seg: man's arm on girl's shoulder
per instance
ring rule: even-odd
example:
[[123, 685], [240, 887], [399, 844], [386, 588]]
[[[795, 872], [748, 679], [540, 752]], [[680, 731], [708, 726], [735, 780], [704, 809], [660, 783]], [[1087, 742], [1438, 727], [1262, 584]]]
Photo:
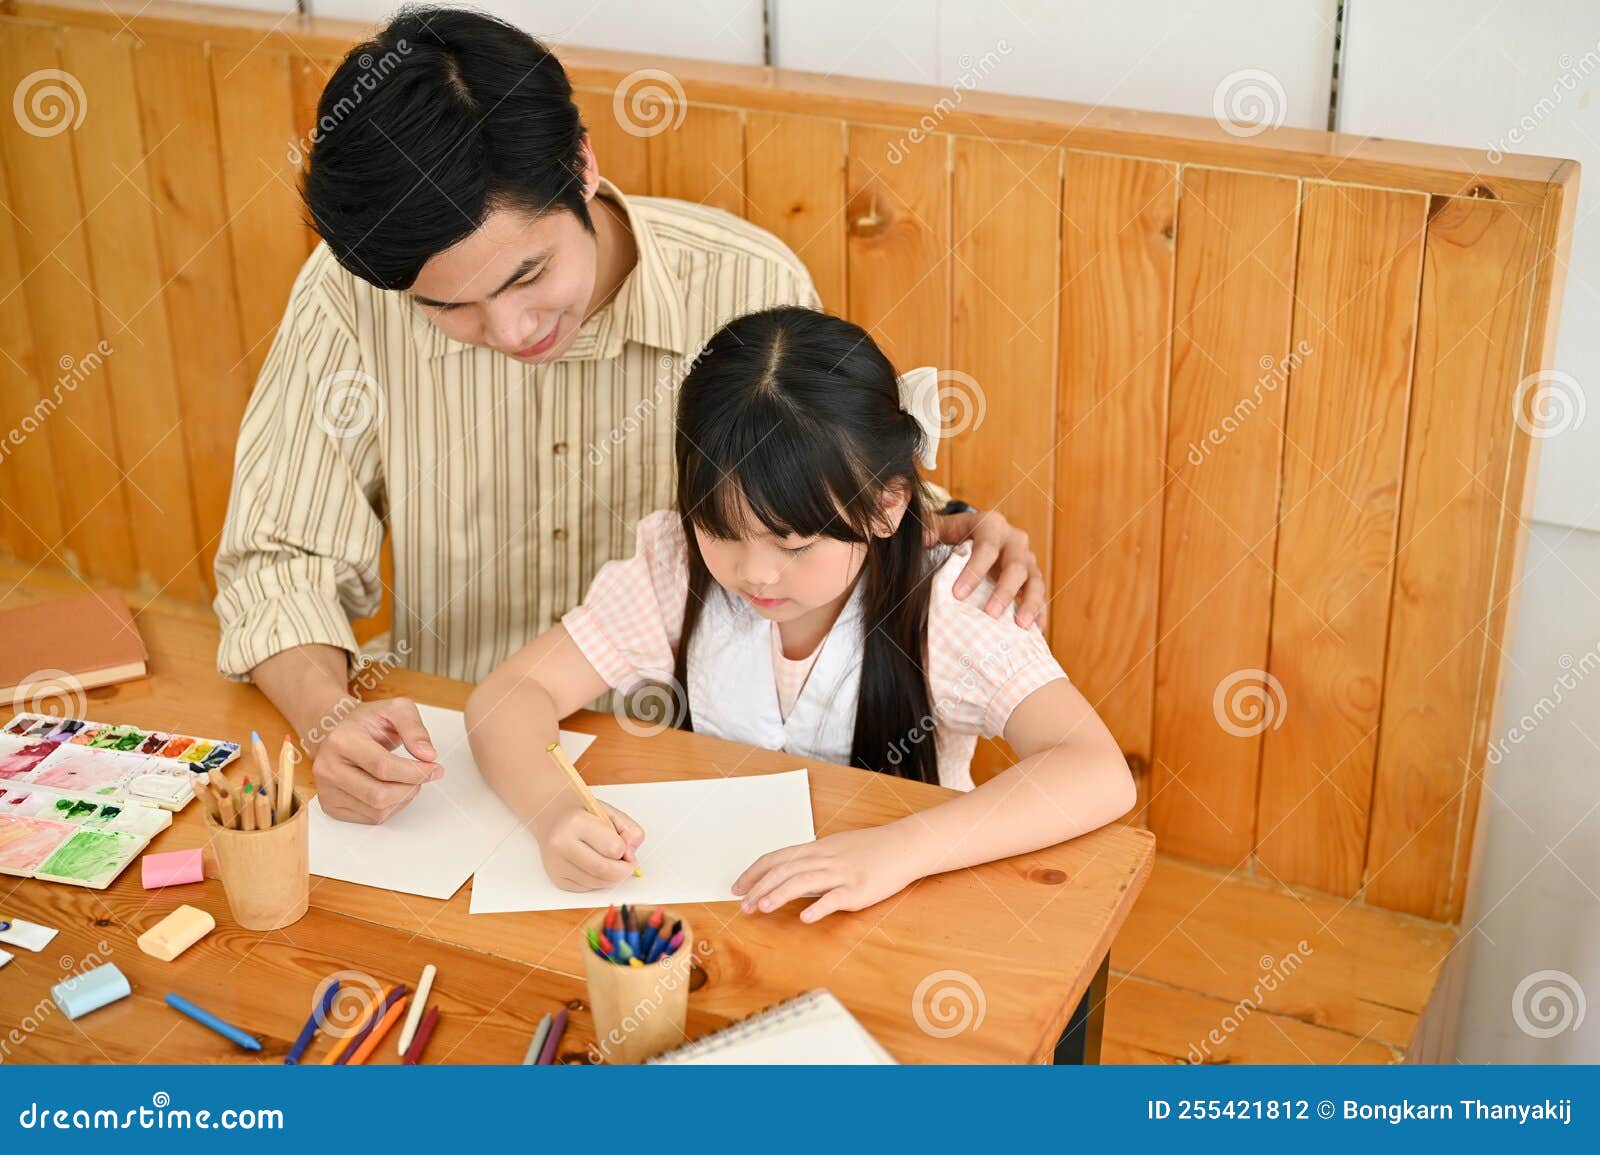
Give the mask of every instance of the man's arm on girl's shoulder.
[[1047, 586], [1026, 531], [1014, 526], [999, 512], [971, 510], [957, 513], [935, 513], [930, 517], [929, 546], [940, 544], [955, 546], [971, 542], [971, 555], [954, 588], [955, 597], [965, 600], [987, 578], [993, 580], [993, 589], [982, 608], [989, 616], [998, 618], [1015, 602], [1015, 622], [1024, 628], [1037, 624], [1042, 628], [1047, 624]]

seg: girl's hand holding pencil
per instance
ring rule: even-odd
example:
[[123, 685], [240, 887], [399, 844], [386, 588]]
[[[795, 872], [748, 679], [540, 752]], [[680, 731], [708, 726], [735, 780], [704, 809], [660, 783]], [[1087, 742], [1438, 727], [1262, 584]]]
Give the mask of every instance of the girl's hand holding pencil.
[[534, 827], [545, 869], [551, 880], [564, 889], [582, 891], [609, 887], [633, 875], [638, 868], [636, 852], [644, 840], [644, 831], [625, 813], [602, 802], [597, 803], [607, 815], [603, 819], [588, 811], [575, 797], [564, 797], [553, 801]]
[[642, 829], [625, 813], [598, 800], [558, 742], [550, 742], [545, 750], [571, 789], [552, 801], [547, 809], [554, 811], [549, 822], [538, 822], [535, 832], [547, 874], [563, 889], [587, 890], [614, 885], [631, 874], [642, 877], [642, 869], [637, 865], [636, 852], [645, 837]]

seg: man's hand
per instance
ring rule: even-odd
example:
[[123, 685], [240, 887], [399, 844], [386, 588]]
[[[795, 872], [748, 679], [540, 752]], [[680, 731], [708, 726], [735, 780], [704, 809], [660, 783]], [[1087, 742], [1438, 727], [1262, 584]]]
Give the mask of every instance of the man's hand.
[[997, 619], [1012, 602], [1016, 601], [1015, 621], [1024, 629], [1037, 622], [1042, 629], [1047, 621], [1045, 580], [1029, 542], [1027, 533], [1010, 525], [1003, 515], [992, 511], [974, 511], [954, 514], [935, 514], [931, 521], [928, 546], [940, 543], [953, 546], [971, 541], [972, 549], [968, 562], [954, 585], [956, 598], [965, 599], [986, 576], [994, 580], [995, 588], [984, 610]]
[[[338, 820], [370, 824], [382, 823], [409, 804], [423, 784], [442, 777], [444, 769], [435, 763], [436, 754], [415, 703], [405, 697], [358, 703], [328, 734], [317, 750], [312, 772], [325, 813]], [[408, 760], [393, 752], [402, 745], [417, 761]]]

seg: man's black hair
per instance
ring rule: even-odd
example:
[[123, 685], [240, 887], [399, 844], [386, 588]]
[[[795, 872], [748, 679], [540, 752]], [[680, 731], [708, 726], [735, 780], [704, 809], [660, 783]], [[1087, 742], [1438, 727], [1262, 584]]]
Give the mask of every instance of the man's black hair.
[[352, 49], [331, 76], [319, 101], [316, 135], [301, 190], [311, 223], [343, 267], [383, 289], [409, 289], [427, 260], [475, 232], [491, 209], [512, 208], [539, 214], [565, 208], [594, 231], [583, 193], [581, 146], [585, 132], [564, 68], [538, 40], [504, 21], [472, 10], [408, 5], [371, 40]]

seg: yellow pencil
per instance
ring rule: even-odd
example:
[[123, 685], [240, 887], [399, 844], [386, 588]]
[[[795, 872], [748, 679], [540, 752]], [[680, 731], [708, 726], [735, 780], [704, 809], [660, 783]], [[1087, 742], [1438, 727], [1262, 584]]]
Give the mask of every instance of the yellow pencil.
[[[552, 743], [546, 748], [551, 758], [564, 773], [586, 809], [609, 824], [611, 820], [603, 809], [559, 743]], [[642, 868], [636, 864], [634, 873], [635, 877], [642, 877]]]
[[295, 752], [289, 735], [285, 734], [280, 751], [278, 774], [276, 808], [278, 822], [286, 821], [291, 814], [294, 802], [293, 791], [295, 772]]
[[269, 799], [274, 798], [276, 791], [269, 756], [258, 732], [252, 730], [252, 748], [258, 770], [258, 779], [257, 788], [258, 792], [264, 792]]

